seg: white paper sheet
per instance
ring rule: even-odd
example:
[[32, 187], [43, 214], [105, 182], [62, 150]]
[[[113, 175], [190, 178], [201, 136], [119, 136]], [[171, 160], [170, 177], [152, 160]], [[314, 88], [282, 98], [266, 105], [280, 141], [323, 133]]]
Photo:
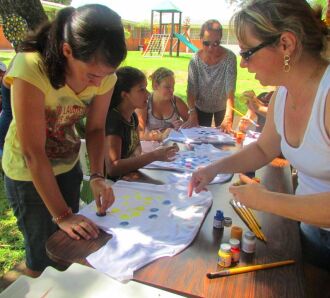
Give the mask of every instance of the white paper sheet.
[[195, 128], [181, 129], [179, 131], [171, 130], [171, 131], [168, 137], [164, 142], [168, 140], [177, 142], [190, 143], [196, 143], [225, 144], [234, 144], [235, 140], [230, 135], [220, 132], [220, 130], [216, 128], [206, 127], [193, 127]]
[[141, 297], [149, 298], [160, 297], [168, 298], [175, 297], [183, 297], [178, 295], [156, 288], [133, 281], [123, 284], [99, 272], [92, 268], [77, 264], [73, 264], [65, 271], [59, 271], [51, 267], [46, 268], [40, 277], [36, 278], [32, 278], [22, 275], [12, 284], [0, 294], [1, 298], [34, 298], [38, 297], [57, 298], [72, 298], [76, 297], [83, 298], [99, 298], [118, 297], [122, 298]]

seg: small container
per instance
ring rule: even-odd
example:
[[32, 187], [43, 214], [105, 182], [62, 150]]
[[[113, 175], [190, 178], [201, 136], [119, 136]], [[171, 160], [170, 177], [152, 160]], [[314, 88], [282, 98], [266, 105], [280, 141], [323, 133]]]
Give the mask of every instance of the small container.
[[231, 238], [229, 241], [229, 243], [231, 247], [232, 263], [238, 264], [240, 257], [240, 241], [236, 239]]
[[242, 232], [243, 234], [242, 228], [237, 226], [232, 226], [231, 231], [230, 239], [231, 238], [238, 239], [240, 242], [242, 238]]
[[256, 249], [256, 237], [254, 233], [250, 231], [248, 231], [244, 233], [242, 244], [242, 250], [246, 253], [254, 253]]
[[241, 144], [242, 144], [245, 138], [245, 133], [240, 131], [237, 131], [236, 134], [236, 143], [240, 145]]
[[224, 243], [220, 245], [220, 248], [218, 252], [218, 265], [222, 267], [230, 267], [231, 265], [232, 256], [231, 253], [231, 248], [230, 244], [226, 243]]
[[223, 229], [224, 227], [224, 219], [223, 212], [221, 210], [217, 210], [216, 213], [216, 215], [214, 217], [213, 227], [217, 229]]
[[230, 227], [232, 224], [232, 218], [228, 217], [224, 217], [224, 226], [226, 227]]

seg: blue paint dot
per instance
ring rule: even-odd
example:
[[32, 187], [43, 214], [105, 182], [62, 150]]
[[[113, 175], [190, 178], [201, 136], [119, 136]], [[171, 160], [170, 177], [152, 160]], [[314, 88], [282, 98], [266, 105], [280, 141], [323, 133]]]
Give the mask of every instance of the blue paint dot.
[[152, 208], [151, 207], [150, 212], [156, 212], [160, 210], [157, 208]]
[[126, 226], [129, 225], [129, 222], [125, 221], [124, 222], [120, 222], [121, 227], [122, 226]]
[[162, 203], [165, 205], [170, 205], [171, 203], [171, 201], [170, 200], [166, 200]]
[[159, 217], [157, 216], [159, 215], [153, 214], [149, 215], [149, 218], [152, 219]]

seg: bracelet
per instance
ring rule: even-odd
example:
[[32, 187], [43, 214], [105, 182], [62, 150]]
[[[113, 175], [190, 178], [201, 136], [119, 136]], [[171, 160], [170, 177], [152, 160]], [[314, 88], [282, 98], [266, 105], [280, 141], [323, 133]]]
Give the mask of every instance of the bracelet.
[[195, 108], [190, 108], [188, 111], [188, 113], [189, 115], [193, 113], [194, 111], [195, 113]]
[[53, 216], [52, 221], [57, 224], [62, 220], [70, 215], [72, 215], [72, 210], [69, 206], [68, 209], [62, 214], [56, 217], [54, 217]]
[[90, 177], [89, 181], [91, 181], [98, 178], [101, 179], [105, 179], [104, 175], [100, 173], [94, 173], [90, 175]]

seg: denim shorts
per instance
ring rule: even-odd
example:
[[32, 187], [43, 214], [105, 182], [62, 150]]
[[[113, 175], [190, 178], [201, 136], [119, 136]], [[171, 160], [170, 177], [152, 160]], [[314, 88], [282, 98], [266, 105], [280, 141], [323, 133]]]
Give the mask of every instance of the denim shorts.
[[319, 267], [325, 269], [330, 272], [330, 231], [325, 230], [314, 226], [303, 223], [300, 224], [300, 229], [302, 245], [303, 259], [307, 262]]
[[[21, 181], [13, 180], [5, 176], [5, 188], [7, 197], [17, 219], [18, 226], [24, 237], [24, 241], [26, 257], [26, 266], [30, 269], [36, 271], [42, 271], [48, 266], [55, 266], [55, 263], [49, 259], [46, 253], [45, 244], [47, 240], [59, 227], [52, 222], [52, 217], [36, 189], [32, 181]], [[75, 214], [79, 209], [80, 187], [83, 175], [80, 166], [79, 161], [70, 171], [56, 176], [57, 183], [66, 202], [72, 209]]]

